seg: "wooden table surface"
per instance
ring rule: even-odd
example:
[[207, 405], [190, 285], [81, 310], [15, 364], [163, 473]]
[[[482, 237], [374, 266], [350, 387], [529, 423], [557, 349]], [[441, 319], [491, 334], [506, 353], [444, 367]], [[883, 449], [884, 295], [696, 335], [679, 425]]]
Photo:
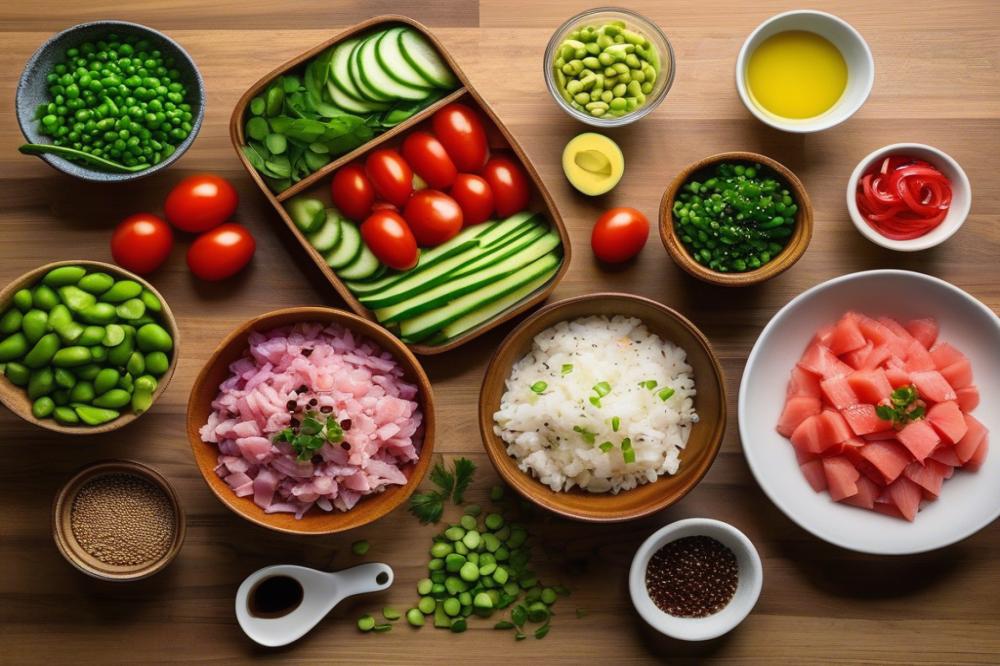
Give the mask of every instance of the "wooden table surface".
[[[95, 0], [86, 3], [37, 0], [3, 3], [0, 13], [0, 284], [48, 260], [80, 258], [109, 260], [109, 230], [128, 213], [159, 209], [170, 187], [188, 173], [210, 170], [232, 178], [242, 194], [237, 218], [251, 228], [260, 244], [251, 268], [237, 279], [215, 286], [197, 282], [186, 272], [183, 241], [153, 280], [173, 306], [183, 331], [181, 365], [156, 409], [123, 432], [68, 441], [30, 427], [5, 411], [0, 415], [0, 662], [129, 662], [192, 659], [232, 663], [254, 660], [373, 662], [514, 661], [637, 663], [653, 661], [966, 663], [1000, 661], [1000, 532], [995, 525], [951, 548], [911, 558], [878, 558], [852, 554], [821, 542], [791, 523], [761, 492], [744, 464], [734, 416], [721, 452], [706, 479], [678, 505], [646, 520], [607, 527], [544, 520], [544, 542], [553, 558], [539, 572], [572, 588], [546, 639], [519, 642], [480, 620], [465, 635], [399, 626], [386, 635], [359, 635], [353, 621], [387, 601], [404, 609], [413, 603], [431, 533], [401, 509], [378, 523], [345, 535], [307, 539], [270, 533], [228, 512], [209, 492], [193, 463], [183, 429], [186, 398], [196, 373], [218, 341], [240, 321], [274, 308], [308, 304], [340, 305], [241, 168], [227, 136], [228, 115], [241, 92], [267, 70], [356, 22], [380, 13], [405, 13], [432, 27], [530, 155], [562, 211], [574, 243], [574, 264], [552, 298], [610, 289], [641, 293], [681, 310], [706, 332], [723, 361], [732, 415], [744, 361], [761, 327], [788, 299], [822, 280], [857, 270], [896, 266], [935, 274], [970, 292], [996, 311], [1000, 309], [1000, 16], [991, 0], [818, 3], [851, 22], [868, 39], [877, 63], [876, 87], [864, 108], [848, 123], [817, 135], [799, 136], [772, 131], [749, 116], [733, 89], [733, 63], [743, 39], [762, 19], [795, 5], [784, 0], [640, 1], [626, 3], [657, 22], [671, 38], [678, 60], [676, 81], [664, 104], [642, 122], [612, 134], [626, 153], [627, 175], [613, 194], [587, 201], [568, 186], [558, 165], [562, 146], [583, 127], [565, 116], [549, 98], [542, 80], [542, 52], [551, 33], [563, 20], [594, 3], [527, 0], [427, 1]], [[27, 58], [52, 32], [99, 17], [147, 23], [181, 41], [202, 69], [208, 92], [206, 121], [193, 148], [171, 170], [120, 188], [78, 182], [15, 150], [21, 139], [12, 110], [16, 81]], [[806, 255], [793, 269], [763, 286], [730, 292], [688, 279], [669, 259], [654, 234], [636, 263], [613, 273], [594, 264], [588, 242], [591, 223], [609, 205], [633, 205], [654, 220], [662, 190], [677, 171], [698, 157], [733, 148], [759, 151], [784, 162], [804, 180], [816, 208], [816, 230]], [[728, 637], [700, 645], [667, 641], [645, 628], [628, 601], [626, 571], [635, 548], [655, 527], [688, 516], [706, 516], [734, 523], [754, 541], [764, 562], [765, 587], [753, 614]], [[149, 581], [116, 585], [93, 581], [71, 568], [56, 551], [48, 524], [55, 490], [81, 465], [111, 457], [135, 458], [162, 470], [178, 491], [188, 518], [187, 540], [176, 563]], [[972, 213], [960, 234], [936, 250], [906, 256], [879, 249], [853, 230], [844, 207], [845, 180], [859, 159], [874, 148], [894, 141], [923, 141], [949, 152], [965, 166], [976, 193]], [[361, 537], [373, 543], [369, 558], [392, 564], [398, 580], [385, 599], [367, 598], [339, 609], [304, 639], [289, 648], [265, 652], [245, 638], [234, 621], [233, 598], [238, 582], [258, 567], [283, 561], [336, 569], [356, 562], [348, 545]], [[476, 398], [485, 362], [510, 324], [455, 352], [424, 362], [437, 392], [441, 430], [436, 449], [447, 456], [466, 455], [479, 463], [475, 498], [495, 479], [476, 429]], [[563, 565], [565, 558], [586, 565], [581, 572]], [[574, 607], [590, 611], [577, 620]]]

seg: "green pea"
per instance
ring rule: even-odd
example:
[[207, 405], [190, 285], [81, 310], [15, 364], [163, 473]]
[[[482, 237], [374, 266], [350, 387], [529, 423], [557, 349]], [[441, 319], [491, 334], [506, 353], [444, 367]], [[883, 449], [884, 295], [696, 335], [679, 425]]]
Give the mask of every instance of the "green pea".
[[136, 343], [139, 349], [144, 352], [160, 351], [165, 352], [171, 351], [173, 347], [173, 340], [167, 331], [159, 325], [154, 323], [150, 323], [144, 325], [136, 331]]
[[49, 314], [44, 311], [36, 309], [32, 309], [23, 315], [21, 325], [23, 331], [29, 344], [35, 344], [45, 334], [48, 329]]
[[114, 284], [115, 280], [111, 275], [101, 272], [96, 272], [85, 275], [77, 284], [80, 289], [96, 296], [98, 296], [108, 290]]
[[79, 312], [80, 319], [85, 323], [96, 325], [106, 325], [112, 323], [116, 316], [116, 310], [114, 305], [104, 302], [98, 302]]
[[23, 364], [15, 362], [7, 362], [3, 368], [3, 373], [14, 385], [23, 387], [27, 385], [30, 377], [30, 370]]
[[106, 334], [105, 327], [93, 325], [87, 325], [84, 329], [80, 336], [76, 341], [76, 345], [89, 346], [100, 345], [105, 338]]
[[95, 296], [85, 291], [74, 285], [59, 287], [58, 293], [63, 303], [73, 312], [79, 312], [95, 304], [97, 300]]
[[118, 281], [100, 296], [102, 302], [116, 304], [140, 296], [143, 290], [142, 285], [135, 281], [126, 279]]
[[31, 291], [26, 288], [22, 288], [16, 292], [12, 298], [12, 302], [15, 307], [23, 313], [26, 312], [33, 307], [33, 295]]
[[162, 312], [162, 304], [159, 298], [154, 293], [147, 289], [144, 289], [140, 295], [141, 300], [145, 306], [147, 311], [154, 313], [158, 313]]
[[57, 350], [51, 360], [52, 364], [57, 367], [72, 367], [86, 364], [92, 361], [91, 353], [89, 348], [81, 346], [71, 346]]
[[145, 313], [145, 306], [142, 300], [136, 298], [132, 298], [118, 305], [116, 309], [118, 317], [125, 320], [139, 320]]
[[54, 371], [54, 380], [57, 387], [71, 389], [77, 384], [77, 377], [71, 372], [64, 368], [56, 368]]
[[63, 425], [79, 425], [80, 419], [77, 414], [72, 408], [62, 405], [55, 407], [53, 411], [53, 418], [59, 423]]
[[60, 303], [59, 296], [53, 289], [46, 285], [40, 284], [33, 289], [32, 294], [32, 300], [33, 306], [47, 312]]
[[81, 380], [71, 388], [69, 397], [71, 401], [81, 403], [89, 403], [96, 397], [97, 393], [93, 383], [87, 381]]
[[28, 341], [25, 335], [20, 331], [5, 338], [0, 344], [0, 363], [3, 363], [21, 358], [28, 350]]
[[33, 400], [47, 394], [51, 393], [55, 388], [54, 375], [51, 369], [47, 367], [32, 372], [28, 384], [28, 397]]
[[21, 329], [23, 319], [23, 315], [17, 308], [12, 308], [5, 313], [0, 319], [0, 334], [5, 335], [9, 335]]
[[68, 285], [74, 285], [87, 273], [83, 267], [70, 265], [55, 268], [51, 270], [42, 278], [42, 282], [48, 286], [56, 288]]
[[94, 406], [105, 408], [117, 409], [129, 404], [132, 395], [126, 390], [119, 388], [114, 388], [104, 393], [99, 395], [91, 401]]
[[32, 408], [32, 413], [35, 418], [42, 419], [51, 416], [55, 408], [55, 403], [49, 396], [42, 396], [33, 401]]

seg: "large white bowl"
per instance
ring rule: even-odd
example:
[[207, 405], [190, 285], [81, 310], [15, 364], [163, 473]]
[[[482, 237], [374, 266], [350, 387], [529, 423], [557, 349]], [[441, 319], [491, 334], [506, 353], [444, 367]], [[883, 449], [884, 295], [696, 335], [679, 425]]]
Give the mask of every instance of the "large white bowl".
[[[961, 166], [949, 154], [928, 145], [915, 143], [896, 143], [877, 149], [861, 160], [852, 173], [847, 184], [846, 201], [849, 214], [853, 223], [860, 233], [873, 243], [897, 251], [918, 251], [928, 249], [946, 241], [963, 225], [970, 211], [972, 196], [970, 181]], [[886, 156], [897, 154], [924, 160], [936, 167], [949, 180], [952, 191], [952, 201], [946, 216], [938, 226], [923, 236], [908, 240], [894, 240], [884, 236], [874, 229], [861, 214], [857, 206], [856, 195], [858, 181], [874, 164], [882, 162]]]
[[[825, 12], [813, 10], [795, 10], [775, 15], [763, 22], [748, 36], [739, 53], [736, 64], [736, 83], [739, 96], [749, 111], [761, 121], [779, 130], [796, 133], [810, 133], [827, 129], [843, 122], [853, 115], [866, 101], [873, 87], [875, 75], [875, 65], [872, 53], [867, 43], [857, 30], [841, 18]], [[788, 31], [803, 31], [815, 33], [828, 40], [838, 48], [846, 61], [848, 72], [848, 79], [845, 91], [834, 106], [822, 114], [811, 118], [797, 119], [781, 117], [762, 109], [753, 99], [746, 82], [747, 61], [761, 43], [776, 34]]]
[[798, 467], [792, 444], [774, 430], [785, 400], [789, 373], [819, 327], [835, 322], [846, 310], [905, 319], [932, 316], [940, 323], [940, 338], [954, 345], [969, 357], [983, 402], [973, 414], [994, 433], [1000, 432], [1000, 410], [992, 409], [1000, 389], [1000, 317], [964, 291], [944, 281], [924, 274], [897, 270], [876, 270], [840, 276], [811, 288], [784, 306], [764, 328], [748, 359], [739, 392], [738, 417], [743, 450], [751, 470], [765, 493], [788, 517], [819, 538], [850, 550], [881, 555], [911, 554], [942, 548], [974, 534], [1000, 516], [1000, 450], [991, 451], [979, 472], [958, 471], [946, 482], [938, 499], [925, 505], [913, 523], [832, 501], [827, 493], [814, 493]]

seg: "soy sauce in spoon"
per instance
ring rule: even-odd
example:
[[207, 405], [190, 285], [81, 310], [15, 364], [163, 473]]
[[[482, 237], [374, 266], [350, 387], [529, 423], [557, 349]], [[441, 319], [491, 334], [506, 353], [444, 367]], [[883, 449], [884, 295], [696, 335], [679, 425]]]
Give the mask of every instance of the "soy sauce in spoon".
[[278, 575], [265, 578], [253, 587], [249, 595], [248, 604], [248, 609], [251, 615], [261, 618], [278, 618], [289, 614], [299, 607], [304, 597], [304, 591], [300, 582], [292, 577], [283, 575]]

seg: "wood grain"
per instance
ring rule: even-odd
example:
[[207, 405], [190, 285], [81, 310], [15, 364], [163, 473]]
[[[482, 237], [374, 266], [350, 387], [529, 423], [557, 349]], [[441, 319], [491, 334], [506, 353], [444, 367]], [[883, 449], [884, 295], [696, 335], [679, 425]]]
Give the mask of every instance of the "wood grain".
[[[746, 356], [761, 327], [788, 299], [824, 279], [859, 270], [894, 266], [935, 274], [964, 288], [996, 311], [1000, 309], [1000, 19], [991, 0], [872, 2], [868, 0], [830, 0], [821, 7], [850, 21], [868, 39], [877, 63], [876, 87], [866, 105], [848, 123], [814, 136], [783, 135], [754, 121], [735, 95], [733, 68], [739, 45], [759, 21], [794, 6], [785, 0], [695, 2], [636, 0], [628, 6], [657, 22], [671, 39], [677, 58], [677, 80], [663, 105], [636, 125], [610, 133], [627, 156], [626, 174], [616, 191], [594, 200], [583, 198], [564, 179], [559, 165], [562, 148], [583, 126], [568, 118], [549, 98], [542, 80], [542, 54], [550, 33], [566, 18], [594, 4], [578, 0], [390, 1], [96, 0], [86, 3], [40, 0], [0, 7], [0, 147], [0, 284], [48, 261], [85, 257], [107, 261], [110, 228], [131, 212], [160, 209], [170, 187], [190, 172], [212, 170], [234, 179], [242, 198], [238, 216], [258, 237], [258, 253], [249, 271], [228, 283], [209, 285], [191, 279], [184, 264], [185, 238], [153, 281], [171, 303], [183, 331], [184, 347], [175, 377], [152, 413], [120, 432], [70, 442], [0, 412], [0, 659], [9, 663], [128, 662], [192, 659], [222, 662], [438, 663], [452, 656], [475, 662], [700, 663], [997, 663], [1000, 650], [1000, 533], [995, 525], [945, 551], [904, 558], [875, 558], [848, 553], [820, 542], [787, 520], [758, 489], [742, 457], [734, 418], [709, 475], [681, 503], [648, 519], [617, 525], [585, 525], [551, 518], [539, 526], [548, 559], [538, 573], [573, 587], [547, 639], [520, 642], [477, 621], [466, 635], [398, 627], [388, 634], [358, 636], [352, 620], [388, 601], [402, 608], [413, 602], [431, 532], [400, 509], [380, 522], [342, 535], [309, 539], [272, 533], [233, 516], [205, 487], [184, 436], [184, 407], [195, 376], [217, 343], [240, 321], [275, 308], [309, 304], [343, 306], [248, 179], [229, 143], [226, 121], [241, 92], [277, 64], [378, 12], [407, 14], [432, 28], [533, 160], [567, 223], [577, 256], [552, 298], [609, 290], [636, 292], [680, 310], [708, 335], [724, 367], [731, 414]], [[191, 150], [170, 170], [124, 189], [79, 183], [15, 152], [21, 140], [12, 113], [15, 82], [27, 57], [50, 33], [80, 21], [110, 16], [149, 24], [179, 40], [200, 65], [209, 92], [205, 126]], [[663, 189], [687, 163], [723, 150], [750, 150], [772, 156], [792, 169], [807, 186], [816, 211], [814, 238], [800, 263], [764, 285], [737, 290], [720, 289], [689, 277], [668, 258], [654, 235], [636, 263], [614, 272], [596, 266], [589, 248], [590, 226], [609, 205], [633, 205], [654, 219]], [[645, 628], [627, 600], [626, 571], [635, 546], [657, 526], [686, 516], [706, 516], [733, 523], [753, 539], [764, 561], [764, 590], [755, 611], [736, 632], [707, 644], [690, 645], [662, 640]], [[50, 503], [57, 489], [79, 466], [108, 457], [135, 458], [164, 472], [178, 492], [189, 519], [185, 547], [170, 568], [145, 581], [117, 586], [88, 579], [68, 565], [56, 551], [49, 529]], [[853, 229], [844, 206], [845, 181], [858, 160], [873, 149], [895, 141], [924, 141], [954, 155], [968, 172], [976, 196], [969, 220], [955, 237], [935, 250], [905, 256], [873, 246]], [[253, 647], [235, 624], [232, 603], [239, 581], [260, 566], [281, 562], [340, 568], [354, 563], [349, 543], [364, 538], [374, 544], [368, 558], [392, 564], [398, 580], [391, 592], [340, 608], [300, 643], [274, 652]], [[476, 399], [486, 363], [511, 323], [450, 354], [425, 359], [438, 406], [438, 452], [471, 456], [481, 466], [472, 500], [481, 501], [494, 476], [477, 433]], [[591, 612], [576, 620], [577, 606]]]

